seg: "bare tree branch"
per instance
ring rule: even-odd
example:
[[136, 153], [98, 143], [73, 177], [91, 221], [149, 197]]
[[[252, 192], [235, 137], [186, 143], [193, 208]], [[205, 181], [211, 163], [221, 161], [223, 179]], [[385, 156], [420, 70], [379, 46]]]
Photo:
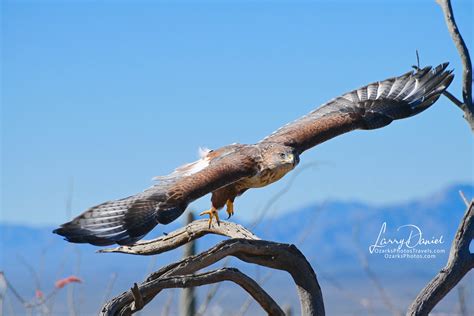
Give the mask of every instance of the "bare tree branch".
[[132, 294], [133, 298], [133, 304], [132, 309], [137, 311], [142, 309], [145, 305], [144, 301], [139, 288], [138, 287], [137, 283], [134, 283], [134, 285], [131, 289]]
[[100, 253], [108, 253], [112, 252], [133, 254], [138, 255], [150, 255], [159, 254], [179, 247], [191, 241], [208, 234], [215, 234], [225, 236], [232, 238], [241, 238], [258, 240], [259, 238], [242, 226], [231, 222], [221, 221], [219, 225], [213, 225], [209, 228], [208, 220], [198, 220], [189, 224], [184, 227], [174, 231], [165, 236], [150, 240], [146, 240], [140, 241], [133, 245], [127, 246], [121, 246], [114, 248], [97, 250]]
[[407, 315], [427, 315], [445, 295], [451, 291], [458, 283], [474, 266], [474, 254], [470, 253], [469, 246], [474, 237], [474, 200], [471, 201], [457, 231], [451, 247], [450, 253], [447, 264], [423, 290], [418, 295], [411, 305], [408, 310]]
[[470, 126], [472, 131], [474, 132], [474, 107], [472, 103], [472, 65], [468, 49], [458, 28], [455, 20], [450, 0], [436, 0], [442, 9], [448, 30], [457, 49], [461, 59], [463, 67], [462, 90], [463, 102], [460, 101], [450, 93], [446, 91], [444, 94], [456, 105], [464, 112], [464, 117]]
[[443, 95], [444, 95], [457, 106], [464, 111], [465, 107], [464, 103], [458, 99], [452, 94], [448, 91], [446, 89], [443, 93]]
[[[235, 314], [235, 316], [244, 316], [252, 304], [253, 302], [253, 300], [249, 297], [241, 306], [241, 307], [238, 313]], [[272, 272], [274, 271], [270, 271], [262, 278], [256, 278], [258, 284], [263, 285], [269, 280], [272, 275]]]
[[[161, 280], [171, 277], [189, 275], [209, 266], [228, 256], [233, 256], [245, 262], [257, 264], [271, 268], [287, 271], [292, 277], [296, 285], [300, 299], [302, 315], [324, 315], [324, 307], [321, 290], [314, 271], [302, 253], [293, 245], [283, 244], [260, 240], [240, 239], [234, 239], [224, 240], [212, 248], [195, 256], [189, 257], [175, 263], [169, 265], [150, 275], [142, 285], [157, 280]], [[132, 307], [133, 297], [130, 290], [117, 297], [105, 305], [103, 309], [103, 315], [127, 314], [132, 312]], [[160, 292], [156, 291], [153, 295], [144, 297], [145, 304]]]
[[[183, 288], [199, 286], [226, 281], [231, 281], [239, 285], [255, 299], [269, 315], [284, 315], [283, 311], [271, 297], [252, 279], [237, 269], [233, 268], [224, 268], [194, 275], [182, 275], [156, 279], [143, 283], [139, 286], [135, 285], [132, 289], [132, 295], [134, 302], [131, 313], [140, 309], [145, 305], [146, 298], [150, 296], [153, 297], [163, 289], [170, 288]], [[118, 301], [114, 301], [115, 304], [106, 305], [100, 315], [116, 315], [117, 310], [114, 308], [118, 303]], [[137, 298], [141, 303], [135, 304]]]

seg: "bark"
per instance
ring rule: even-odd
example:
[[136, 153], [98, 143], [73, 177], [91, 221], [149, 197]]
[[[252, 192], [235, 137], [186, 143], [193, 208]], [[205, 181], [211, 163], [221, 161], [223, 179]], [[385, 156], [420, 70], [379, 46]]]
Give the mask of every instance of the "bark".
[[199, 220], [191, 223], [184, 227], [156, 239], [140, 241], [133, 245], [98, 250], [99, 253], [109, 253], [107, 252], [124, 253], [138, 255], [154, 255], [169, 251], [179, 247], [191, 241], [208, 234], [215, 234], [225, 236], [232, 238], [259, 239], [251, 232], [242, 226], [231, 222], [221, 221], [219, 225], [213, 225], [209, 228], [208, 220]]
[[472, 200], [468, 206], [465, 214], [458, 229], [452, 244], [447, 264], [419, 294], [411, 305], [408, 310], [407, 315], [428, 315], [432, 310], [458, 283], [474, 266], [474, 254], [470, 253], [469, 246], [474, 237], [474, 200]]
[[[229, 236], [233, 238], [221, 242], [212, 248], [197, 255], [188, 257], [164, 267], [148, 276], [146, 280], [129, 291], [123, 293], [105, 304], [100, 315], [129, 315], [141, 309], [165, 288], [176, 287], [186, 287], [214, 283], [216, 273], [224, 280], [232, 281], [238, 284], [252, 296], [260, 305], [263, 309], [272, 315], [278, 315], [282, 312], [280, 307], [275, 307], [271, 302], [266, 292], [252, 280], [235, 269], [222, 269], [213, 271], [212, 278], [207, 274], [194, 274], [197, 272], [229, 256], [235, 257], [245, 262], [256, 264], [270, 268], [288, 272], [294, 280], [300, 301], [302, 315], [325, 315], [321, 290], [315, 273], [311, 266], [302, 253], [293, 245], [272, 242], [261, 240], [241, 226], [231, 222], [221, 222], [220, 226], [209, 228], [206, 220], [194, 222], [166, 236], [150, 241], [145, 241], [132, 246], [123, 246], [112, 249], [107, 249], [100, 252], [119, 252], [131, 254], [147, 255], [161, 253], [175, 248], [185, 243], [210, 233]], [[235, 238], [239, 236], [244, 236], [247, 238]]]
[[463, 102], [457, 99], [454, 95], [447, 91], [443, 94], [446, 96], [457, 106], [464, 112], [464, 117], [473, 132], [474, 132], [474, 107], [472, 103], [472, 65], [468, 49], [458, 28], [455, 20], [450, 0], [436, 0], [442, 9], [449, 33], [458, 51], [463, 66], [462, 89]]

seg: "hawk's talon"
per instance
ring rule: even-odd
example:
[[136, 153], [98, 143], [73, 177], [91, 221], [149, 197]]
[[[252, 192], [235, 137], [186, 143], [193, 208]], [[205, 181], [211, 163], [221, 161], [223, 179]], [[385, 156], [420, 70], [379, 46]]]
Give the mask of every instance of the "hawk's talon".
[[228, 216], [227, 220], [228, 219], [232, 216], [234, 215], [233, 202], [234, 201], [228, 200], [227, 199], [226, 206], [226, 211], [228, 215]]
[[219, 226], [220, 226], [220, 222], [218, 214], [218, 210], [216, 208], [212, 207], [211, 208], [210, 210], [204, 211], [199, 214], [200, 216], [205, 215], [209, 215], [209, 228], [211, 228], [212, 224], [212, 220], [214, 216], [218, 225]]

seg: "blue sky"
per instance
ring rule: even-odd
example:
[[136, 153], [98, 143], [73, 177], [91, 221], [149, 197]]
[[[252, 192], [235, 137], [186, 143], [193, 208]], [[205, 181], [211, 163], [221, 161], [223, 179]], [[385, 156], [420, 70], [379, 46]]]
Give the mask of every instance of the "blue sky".
[[[449, 90], [460, 97], [461, 63], [447, 31], [440, 9], [433, 0], [420, 1], [299, 1], [163, 2], [126, 1], [114, 2], [4, 1], [2, 11], [2, 221], [40, 225], [62, 223], [66, 218], [66, 200], [73, 185], [72, 214], [76, 215], [89, 206], [138, 192], [151, 185], [152, 176], [166, 174], [179, 164], [195, 160], [199, 145], [214, 148], [234, 142], [253, 143], [287, 122], [300, 116], [335, 96], [371, 82], [406, 72], [415, 61], [415, 50], [419, 49], [422, 65], [450, 62], [457, 76]], [[459, 109], [442, 97], [432, 108], [418, 116], [375, 131], [358, 131], [338, 137], [304, 154], [301, 164], [316, 163], [298, 176], [288, 193], [279, 200], [272, 212], [281, 212], [326, 199], [362, 200], [379, 204], [422, 197], [455, 182], [473, 182], [474, 141]], [[236, 204], [236, 215], [247, 220], [290, 180], [291, 176], [274, 185], [247, 193]], [[471, 1], [453, 1], [457, 21], [471, 51], [473, 10]], [[208, 208], [207, 197], [193, 204], [196, 209]]]

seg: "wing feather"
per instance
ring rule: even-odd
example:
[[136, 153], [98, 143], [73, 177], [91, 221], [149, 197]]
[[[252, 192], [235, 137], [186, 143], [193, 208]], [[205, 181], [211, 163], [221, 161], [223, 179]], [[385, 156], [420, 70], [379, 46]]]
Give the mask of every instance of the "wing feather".
[[449, 85], [453, 78], [452, 71], [446, 70], [448, 63], [444, 63], [433, 69], [429, 67], [406, 73], [400, 76], [373, 83], [345, 94], [326, 103], [299, 119], [284, 126], [261, 141], [262, 142], [275, 142], [295, 147], [300, 153], [316, 145], [341, 134], [357, 129], [375, 129], [388, 125], [394, 120], [410, 117], [426, 109], [434, 103]]
[[53, 232], [65, 237], [69, 242], [84, 243], [90, 243], [95, 245], [130, 244], [140, 239], [159, 223], [164, 224], [170, 223], [182, 214], [190, 202], [215, 190], [244, 178], [254, 176], [258, 170], [255, 158], [258, 153], [256, 146], [246, 146], [236, 144], [224, 147], [216, 151], [206, 151], [202, 158], [196, 162], [178, 168], [168, 176], [158, 178], [158, 182], [150, 188], [138, 194], [119, 200], [106, 202], [89, 209], [69, 222], [62, 225]]

